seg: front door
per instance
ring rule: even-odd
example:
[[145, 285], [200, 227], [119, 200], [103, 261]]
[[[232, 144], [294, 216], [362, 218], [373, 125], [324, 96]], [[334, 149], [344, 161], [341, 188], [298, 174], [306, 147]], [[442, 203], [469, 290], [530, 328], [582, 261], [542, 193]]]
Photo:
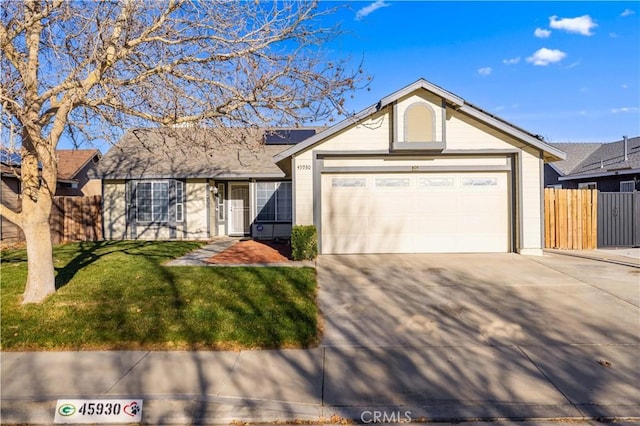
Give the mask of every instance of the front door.
[[229, 203], [229, 212], [228, 216], [229, 220], [229, 235], [245, 235], [249, 234], [250, 215], [249, 212], [249, 185], [245, 183], [238, 184], [232, 183], [230, 184]]

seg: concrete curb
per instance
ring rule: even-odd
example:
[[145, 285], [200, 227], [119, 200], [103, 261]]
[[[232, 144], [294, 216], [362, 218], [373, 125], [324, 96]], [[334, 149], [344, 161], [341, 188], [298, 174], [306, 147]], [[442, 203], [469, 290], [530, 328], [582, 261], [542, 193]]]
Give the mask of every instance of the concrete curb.
[[[612, 416], [606, 406], [591, 406], [587, 408], [570, 404], [560, 405], [513, 404], [482, 404], [471, 401], [454, 403], [450, 402], [424, 405], [390, 406], [324, 406], [320, 404], [309, 404], [214, 397], [189, 397], [168, 395], [160, 398], [156, 397], [135, 396], [136, 399], [143, 399], [143, 424], [185, 424], [212, 425], [278, 423], [308, 424], [381, 423], [459, 423], [463, 422], [538, 421], [574, 422], [581, 421], [616, 422], [640, 422], [639, 406], [615, 407], [616, 414]], [[9, 400], [3, 399], [1, 403], [2, 424], [52, 424], [57, 399], [44, 399], [37, 401]]]

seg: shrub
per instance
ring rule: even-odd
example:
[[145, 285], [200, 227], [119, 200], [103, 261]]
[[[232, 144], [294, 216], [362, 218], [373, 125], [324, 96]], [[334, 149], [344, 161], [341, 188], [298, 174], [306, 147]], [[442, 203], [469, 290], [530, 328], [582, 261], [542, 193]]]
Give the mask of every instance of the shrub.
[[295, 225], [292, 229], [291, 238], [292, 256], [294, 260], [314, 260], [317, 256], [318, 252], [317, 237], [317, 231], [315, 225]]

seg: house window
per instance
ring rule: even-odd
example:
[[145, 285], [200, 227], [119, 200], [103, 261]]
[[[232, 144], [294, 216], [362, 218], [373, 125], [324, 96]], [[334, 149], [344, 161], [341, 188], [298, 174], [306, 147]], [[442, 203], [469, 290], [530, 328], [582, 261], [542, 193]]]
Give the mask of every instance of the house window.
[[139, 182], [136, 186], [136, 213], [138, 222], [168, 222], [169, 202], [169, 182]]
[[434, 113], [431, 107], [424, 103], [416, 103], [409, 106], [405, 112], [404, 117], [404, 138], [405, 142], [434, 142]]
[[620, 184], [620, 192], [634, 192], [635, 188], [635, 181], [631, 180], [632, 181], [621, 181]]
[[410, 178], [376, 178], [375, 183], [376, 187], [410, 187]]
[[332, 178], [332, 187], [362, 187], [362, 188], [366, 187], [366, 178]]
[[497, 178], [481, 177], [474, 178], [476, 177], [473, 178], [464, 178], [462, 182], [463, 187], [464, 186], [497, 186]]
[[257, 221], [291, 222], [292, 218], [292, 191], [291, 182], [257, 182]]
[[184, 182], [180, 181], [176, 181], [176, 222], [184, 222]]
[[218, 221], [223, 222], [225, 221], [225, 184], [219, 183], [217, 185], [217, 197], [216, 201], [217, 203]]
[[578, 189], [597, 189], [597, 183], [595, 182], [586, 182], [582, 183], [578, 183]]
[[454, 178], [420, 178], [418, 184], [419, 187], [454, 187]]

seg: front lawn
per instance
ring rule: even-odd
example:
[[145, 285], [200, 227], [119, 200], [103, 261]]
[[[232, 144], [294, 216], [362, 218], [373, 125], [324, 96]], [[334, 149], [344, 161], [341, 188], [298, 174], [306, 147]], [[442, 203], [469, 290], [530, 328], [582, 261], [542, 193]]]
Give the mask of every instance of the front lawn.
[[227, 349], [308, 347], [318, 342], [315, 271], [309, 268], [199, 267], [166, 267], [161, 264], [199, 247], [199, 242], [171, 242], [110, 241], [66, 244], [54, 248], [57, 292], [40, 305], [20, 305], [27, 271], [25, 250], [3, 251], [0, 268], [1, 292], [1, 350], [56, 350], [151, 349], [155, 350], [188, 349]]

